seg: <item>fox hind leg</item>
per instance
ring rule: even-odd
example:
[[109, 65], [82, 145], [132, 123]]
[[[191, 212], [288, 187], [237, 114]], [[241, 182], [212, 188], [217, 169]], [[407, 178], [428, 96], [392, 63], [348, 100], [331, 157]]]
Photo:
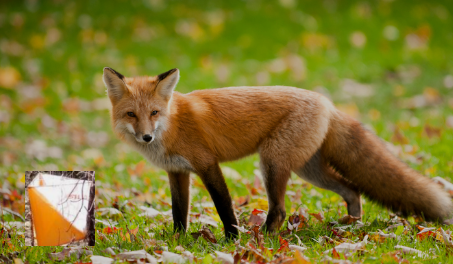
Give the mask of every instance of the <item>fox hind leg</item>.
[[330, 167], [321, 155], [320, 151], [317, 151], [307, 163], [302, 167], [294, 171], [299, 177], [318, 187], [332, 191], [343, 197], [347, 204], [348, 214], [352, 216], [361, 217], [362, 208], [360, 194], [352, 184], [348, 182], [338, 173]]

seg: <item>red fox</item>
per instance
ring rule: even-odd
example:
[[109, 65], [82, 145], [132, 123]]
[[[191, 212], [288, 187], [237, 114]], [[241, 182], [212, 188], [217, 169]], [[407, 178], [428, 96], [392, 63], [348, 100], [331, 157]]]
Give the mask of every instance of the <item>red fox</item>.
[[361, 194], [393, 210], [406, 215], [413, 213], [422, 215], [428, 220], [442, 220], [452, 213], [453, 205], [449, 195], [437, 184], [430, 179], [421, 175], [392, 155], [378, 137], [363, 127], [361, 123], [336, 109], [327, 98], [318, 93], [298, 88], [281, 86], [265, 87], [233, 87], [194, 91], [185, 95], [174, 91], [179, 79], [179, 69], [173, 69], [157, 76], [127, 78], [107, 66], [102, 77], [113, 107], [111, 116], [113, 129], [120, 138], [131, 145], [153, 164], [167, 171], [171, 190], [174, 229], [185, 231], [187, 227], [190, 193], [189, 173], [194, 172], [200, 177], [211, 196], [224, 225], [226, 238], [237, 236], [238, 230], [231, 225], [238, 225], [231, 198], [218, 162], [232, 161], [257, 152], [260, 156], [260, 165], [269, 203], [269, 211], [263, 229], [272, 232], [281, 226], [286, 216], [284, 201], [287, 182], [292, 172], [316, 186], [336, 192], [346, 200], [348, 213], [353, 216], [361, 217]]

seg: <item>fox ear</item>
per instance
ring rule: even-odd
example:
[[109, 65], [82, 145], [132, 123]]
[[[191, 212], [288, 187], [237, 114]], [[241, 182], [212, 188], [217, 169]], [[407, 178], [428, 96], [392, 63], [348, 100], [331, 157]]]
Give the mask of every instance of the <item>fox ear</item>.
[[116, 102], [121, 99], [124, 94], [127, 90], [126, 83], [125, 85], [124, 79], [125, 77], [121, 74], [111, 68], [107, 67], [105, 67], [103, 71], [103, 81], [107, 89], [107, 92], [109, 97], [112, 102]]
[[163, 73], [158, 75], [157, 78], [158, 82], [157, 84], [156, 91], [162, 96], [167, 99], [171, 98], [172, 93], [176, 86], [179, 80], [179, 70], [176, 68]]

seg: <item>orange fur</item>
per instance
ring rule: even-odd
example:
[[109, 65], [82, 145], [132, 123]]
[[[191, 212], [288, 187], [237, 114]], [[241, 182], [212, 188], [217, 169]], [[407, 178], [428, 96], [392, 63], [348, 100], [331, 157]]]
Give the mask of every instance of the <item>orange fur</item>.
[[[361, 216], [360, 192], [390, 208], [407, 214], [411, 212], [423, 214], [429, 219], [441, 219], [450, 215], [453, 207], [448, 195], [429, 179], [420, 175], [389, 153], [376, 137], [361, 127], [360, 123], [339, 112], [328, 99], [317, 93], [297, 88], [280, 86], [270, 87], [235, 87], [195, 91], [188, 94], [172, 92], [179, 78], [179, 71], [175, 69], [155, 77], [126, 78], [108, 67], [104, 72], [104, 78], [113, 107], [112, 114], [113, 128], [121, 138], [133, 146], [149, 160], [169, 173], [171, 187], [175, 228], [185, 229], [187, 225], [187, 210], [189, 202], [189, 189], [188, 172], [194, 172], [200, 176], [214, 200], [228, 237], [237, 235], [237, 230], [230, 225], [238, 224], [232, 206], [232, 202], [218, 163], [237, 159], [258, 152], [269, 201], [269, 213], [264, 227], [269, 231], [277, 229], [284, 221], [286, 214], [284, 204], [286, 185], [292, 171], [313, 184], [336, 192], [344, 198], [348, 205], [350, 215]], [[156, 141], [144, 144], [139, 137], [151, 132]], [[128, 117], [127, 112], [135, 112], [137, 117]], [[149, 115], [154, 110], [159, 111], [157, 115]]]

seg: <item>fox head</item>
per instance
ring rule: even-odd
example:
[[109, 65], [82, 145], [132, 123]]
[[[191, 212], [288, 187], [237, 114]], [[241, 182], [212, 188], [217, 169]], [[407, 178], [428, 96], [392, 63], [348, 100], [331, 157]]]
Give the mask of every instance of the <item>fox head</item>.
[[107, 93], [112, 104], [112, 125], [114, 130], [122, 139], [134, 141], [144, 145], [148, 144], [154, 141], [156, 137], [160, 136], [160, 131], [165, 130], [169, 114], [169, 103], [171, 99], [173, 91], [179, 79], [179, 69], [173, 69], [154, 77], [141, 77], [127, 78], [111, 68], [105, 66], [103, 76], [103, 80], [107, 89]]

